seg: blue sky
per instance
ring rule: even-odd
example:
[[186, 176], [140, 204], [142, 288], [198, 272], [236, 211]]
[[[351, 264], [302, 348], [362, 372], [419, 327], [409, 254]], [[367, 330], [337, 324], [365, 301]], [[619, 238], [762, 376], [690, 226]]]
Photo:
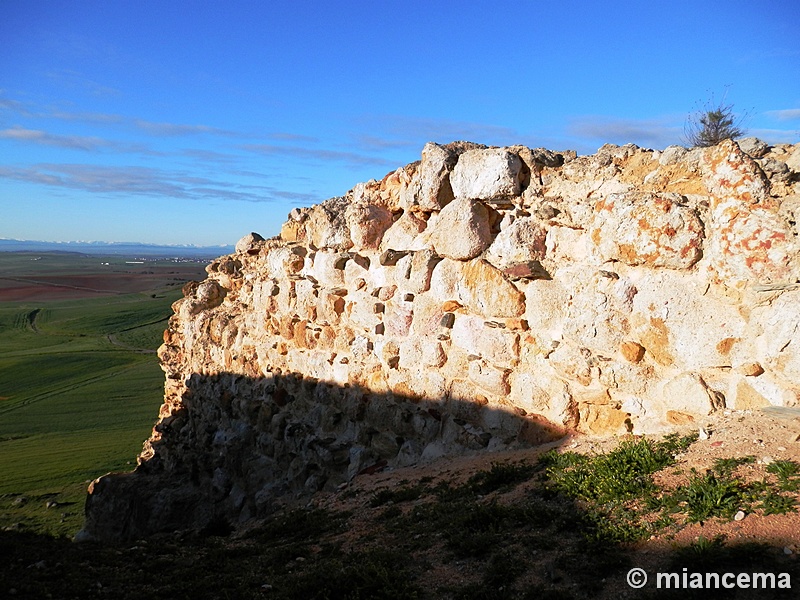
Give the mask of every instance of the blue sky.
[[210, 245], [232, 243], [249, 231], [275, 236], [291, 207], [316, 203], [418, 158], [424, 143], [464, 139], [494, 145], [521, 144], [590, 153], [606, 142], [657, 148], [680, 142], [687, 115], [712, 98], [726, 97], [738, 113], [747, 113], [746, 129], [769, 142], [800, 142], [800, 13], [796, 0], [652, 1], [481, 2], [477, 1], [242, 1], [0, 0], [0, 237], [54, 241], [91, 240]]

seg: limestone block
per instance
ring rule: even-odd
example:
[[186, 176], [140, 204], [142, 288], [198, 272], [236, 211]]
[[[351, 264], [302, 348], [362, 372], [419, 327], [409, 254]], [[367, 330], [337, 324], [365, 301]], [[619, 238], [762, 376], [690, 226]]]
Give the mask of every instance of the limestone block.
[[755, 339], [755, 349], [758, 362], [777, 376], [796, 387], [800, 387], [800, 326], [800, 288], [782, 294], [768, 305], [754, 310], [750, 317]]
[[383, 236], [381, 249], [385, 250], [390, 248], [401, 251], [407, 251], [424, 249], [425, 243], [419, 235], [426, 230], [427, 225], [427, 221], [423, 219], [421, 215], [413, 212], [406, 211], [387, 229]]
[[283, 223], [281, 227], [280, 237], [283, 242], [300, 242], [305, 241], [305, 225], [296, 221], [290, 220]]
[[520, 174], [523, 164], [517, 155], [503, 149], [476, 149], [467, 151], [460, 155], [451, 175], [450, 180], [455, 198], [488, 199], [520, 195]]
[[769, 406], [771, 405], [770, 401], [760, 393], [745, 379], [740, 379], [734, 389], [731, 400], [731, 408], [738, 410], [754, 410]]
[[409, 268], [402, 278], [398, 277], [395, 279], [403, 289], [414, 294], [419, 294], [427, 291], [430, 289], [432, 273], [435, 267], [442, 259], [432, 250], [422, 250], [413, 253], [410, 257], [409, 262]]
[[440, 304], [447, 301], [457, 299], [459, 294], [458, 287], [462, 279], [463, 273], [463, 264], [457, 261], [449, 259], [444, 259], [435, 265], [431, 275], [430, 288], [430, 293]]
[[509, 370], [495, 368], [482, 360], [474, 360], [469, 363], [468, 377], [471, 382], [486, 392], [495, 396], [501, 397], [506, 396], [510, 393], [510, 385], [508, 380]]
[[266, 273], [270, 278], [278, 280], [285, 279], [287, 275], [298, 273], [304, 268], [305, 264], [304, 256], [295, 252], [293, 247], [277, 247], [269, 250], [266, 259]]
[[404, 337], [408, 335], [413, 321], [413, 311], [409, 308], [396, 303], [390, 303], [386, 308], [386, 312], [384, 317], [385, 335], [392, 337]]
[[346, 221], [353, 244], [356, 249], [377, 249], [380, 245], [385, 232], [393, 225], [392, 213], [382, 206], [363, 202], [348, 205], [345, 214]]
[[693, 210], [681, 205], [681, 197], [676, 194], [631, 193], [623, 195], [612, 195], [597, 203], [595, 216], [589, 228], [589, 234], [604, 261], [621, 261], [630, 265], [643, 265], [676, 269], [687, 269], [696, 263], [702, 255], [702, 244], [704, 233], [703, 224]]
[[441, 343], [434, 337], [414, 337], [412, 336], [402, 342], [400, 346], [400, 360], [399, 367], [410, 370], [419, 368], [420, 366], [438, 368], [443, 366], [447, 360], [447, 356]]
[[592, 381], [592, 374], [593, 358], [591, 353], [588, 349], [577, 347], [571, 344], [566, 343], [562, 343], [548, 356], [548, 363], [558, 374], [566, 380], [579, 383], [584, 386], [590, 385]]
[[706, 293], [707, 286], [699, 276], [668, 270], [637, 272], [635, 282], [638, 292], [633, 300], [633, 313], [630, 317], [630, 338], [645, 347], [648, 356], [661, 366], [674, 366], [681, 370], [694, 371], [709, 367], [732, 365], [734, 358], [742, 345], [738, 340], [744, 339], [748, 325], [746, 316], [734, 306]]
[[349, 294], [346, 298], [345, 313], [351, 325], [359, 328], [364, 331], [373, 331], [376, 325], [380, 323], [382, 319], [382, 315], [375, 312], [375, 299], [368, 295], [361, 293]]
[[201, 312], [221, 305], [225, 298], [227, 292], [216, 280], [210, 279], [200, 284], [197, 288], [193, 298], [192, 297], [187, 305], [189, 309], [189, 314], [197, 314]]
[[455, 319], [451, 337], [453, 344], [463, 349], [468, 353], [484, 358], [488, 363], [505, 368], [511, 368], [519, 362], [520, 338], [519, 334], [499, 328], [493, 328], [487, 327], [483, 318], [473, 316], [461, 315]]
[[431, 232], [430, 240], [435, 250], [439, 255], [457, 260], [468, 260], [474, 258], [480, 254], [490, 245], [492, 238], [488, 211], [484, 204], [479, 201], [466, 198], [461, 198], [449, 203], [441, 212]]
[[531, 334], [536, 337], [541, 347], [549, 347], [553, 341], [562, 339], [567, 315], [564, 309], [569, 300], [569, 288], [558, 279], [551, 281], [538, 281], [528, 282], [520, 286], [526, 296], [526, 309], [523, 317], [528, 322]]
[[664, 149], [659, 158], [659, 163], [662, 165], [668, 165], [678, 163], [687, 154], [687, 150], [684, 146], [671, 145]]
[[313, 207], [310, 211], [308, 219], [305, 224], [307, 238], [315, 248], [327, 248], [337, 250], [347, 250], [353, 246], [346, 218], [346, 209], [348, 204], [345, 198], [333, 198]]
[[800, 279], [800, 247], [789, 223], [779, 214], [771, 210], [759, 207], [752, 207], [737, 198], [729, 198], [718, 202], [712, 210], [710, 226], [711, 233], [707, 246], [710, 273], [713, 280], [729, 287], [741, 289], [748, 285], [793, 283]]
[[429, 294], [424, 294], [415, 298], [413, 305], [414, 316], [412, 326], [412, 335], [416, 337], [426, 337], [434, 334], [439, 331], [441, 320], [445, 313], [440, 302], [436, 297]]
[[440, 210], [448, 204], [453, 198], [453, 193], [450, 183], [450, 174], [458, 159], [457, 153], [447, 148], [429, 141], [422, 150], [421, 162], [417, 172], [418, 186], [416, 197], [417, 205], [426, 210]]
[[754, 159], [743, 152], [733, 140], [725, 140], [716, 146], [705, 150], [701, 161], [701, 165], [704, 182], [711, 196], [711, 205], [712, 211], [718, 203], [734, 198], [745, 205], [763, 204], [767, 201], [769, 194], [769, 182]]
[[710, 393], [703, 379], [695, 373], [687, 372], [661, 384], [661, 397], [664, 404], [669, 409], [698, 418], [709, 415], [716, 407], [716, 401]]
[[[349, 289], [357, 290], [366, 285], [366, 280], [370, 279], [369, 270], [372, 262], [366, 257], [357, 255], [345, 261], [343, 273], [345, 284]], [[341, 263], [335, 263], [335, 265], [341, 266]], [[362, 285], [358, 285], [359, 281]]]
[[381, 199], [389, 210], [393, 211], [407, 208], [413, 204], [415, 200], [415, 191], [416, 186], [411, 182], [415, 180], [414, 176], [418, 168], [418, 164], [412, 163], [387, 174], [380, 183], [380, 195]]
[[539, 372], [516, 372], [511, 375], [511, 390], [508, 399], [514, 406], [521, 408], [528, 413], [540, 415], [552, 423], [568, 426], [574, 425], [577, 416], [575, 412], [576, 406], [566, 383], [553, 376], [545, 364], [541, 364]]
[[743, 152], [747, 154], [752, 158], [756, 159], [761, 158], [766, 155], [769, 149], [769, 145], [756, 137], [745, 137], [737, 140], [737, 144]]
[[483, 259], [476, 259], [461, 265], [462, 278], [457, 285], [457, 300], [476, 314], [487, 317], [504, 318], [520, 317], [525, 311], [525, 299], [524, 294], [505, 278], [501, 272]]
[[235, 250], [237, 253], [242, 254], [258, 253], [260, 244], [258, 243], [264, 241], [263, 237], [257, 233], [251, 232], [243, 237], [236, 243]]
[[511, 265], [544, 260], [546, 252], [546, 246], [547, 232], [536, 218], [529, 217], [517, 219], [497, 235], [486, 253], [485, 258], [496, 267], [503, 269]]
[[562, 307], [565, 318], [562, 331], [564, 337], [581, 346], [589, 349], [594, 353], [609, 357], [614, 355], [631, 327], [632, 302], [639, 290], [628, 278], [620, 277], [616, 273], [582, 266], [577, 266], [559, 270], [556, 276], [563, 285], [571, 288], [571, 297], [567, 305]]
[[419, 367], [409, 372], [408, 377], [408, 384], [414, 396], [426, 400], [440, 402], [446, 398], [449, 386], [447, 381], [444, 376], [435, 369], [423, 368]]
[[316, 319], [316, 310], [318, 299], [317, 286], [309, 280], [300, 280], [295, 283], [296, 301], [295, 310], [301, 317], [312, 321]]
[[712, 279], [734, 289], [741, 289], [748, 285], [788, 282], [795, 282], [800, 277], [799, 246], [790, 225], [776, 210], [777, 205], [769, 196], [769, 182], [754, 160], [741, 151], [734, 141], [728, 140], [707, 151], [703, 164], [704, 181], [711, 195], [709, 201], [711, 213], [708, 249], [709, 263]]
[[340, 321], [340, 315], [344, 312], [345, 304], [345, 299], [341, 296], [326, 290], [320, 293], [316, 307], [316, 315], [318, 321], [332, 325], [337, 325]]
[[581, 404], [578, 409], [580, 414], [579, 425], [580, 430], [590, 434], [599, 436], [620, 435], [629, 431], [632, 427], [629, 414], [618, 407], [611, 405]]
[[794, 146], [789, 157], [785, 161], [785, 163], [790, 170], [797, 174], [800, 174], [800, 144]]

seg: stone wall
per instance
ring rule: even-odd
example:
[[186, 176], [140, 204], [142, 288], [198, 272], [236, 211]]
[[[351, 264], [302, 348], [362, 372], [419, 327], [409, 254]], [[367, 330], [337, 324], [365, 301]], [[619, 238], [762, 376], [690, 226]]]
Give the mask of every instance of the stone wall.
[[800, 145], [772, 147], [752, 139], [705, 149], [666, 148], [663, 152], [607, 145], [590, 157], [525, 147], [489, 148], [472, 143], [426, 144], [420, 160], [316, 206], [293, 211], [275, 240], [249, 234], [237, 244], [236, 253], [211, 263], [206, 281], [187, 285], [158, 352], [166, 377], [164, 405], [134, 473], [101, 478], [90, 488], [85, 535], [108, 540], [126, 539], [165, 529], [200, 527], [223, 519], [232, 525], [269, 512], [280, 499], [338, 487], [360, 472], [415, 463], [450, 454], [543, 442], [573, 429], [596, 435], [654, 432], [698, 422], [714, 410], [796, 405], [800, 396]]

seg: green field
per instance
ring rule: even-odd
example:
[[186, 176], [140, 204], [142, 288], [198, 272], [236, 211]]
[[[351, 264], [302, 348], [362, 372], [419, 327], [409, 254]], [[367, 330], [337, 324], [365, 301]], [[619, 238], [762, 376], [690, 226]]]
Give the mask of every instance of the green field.
[[[130, 470], [156, 418], [162, 400], [163, 376], [155, 355], [174, 301], [180, 297], [183, 281], [202, 278], [202, 265], [164, 261], [132, 266], [124, 264], [124, 258], [102, 259], [121, 263], [100, 269], [100, 258], [75, 255], [36, 256], [4, 252], [0, 257], [0, 278], [11, 296], [20, 292], [9, 287], [31, 285], [34, 297], [23, 301], [0, 301], [0, 529], [9, 527], [57, 535], [72, 535], [81, 527], [87, 482], [109, 471]], [[81, 294], [68, 281], [70, 274], [77, 275], [77, 285], [90, 280], [101, 291], [82, 298], [68, 297]], [[103, 287], [105, 273], [110, 284]]]

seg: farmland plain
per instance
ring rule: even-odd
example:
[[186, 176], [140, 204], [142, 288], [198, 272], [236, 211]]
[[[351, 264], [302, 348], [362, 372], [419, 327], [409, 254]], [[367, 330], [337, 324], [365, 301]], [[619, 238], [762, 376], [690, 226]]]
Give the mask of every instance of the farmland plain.
[[0, 253], [0, 529], [8, 527], [53, 535], [72, 535], [81, 527], [87, 482], [109, 471], [130, 470], [154, 422], [162, 399], [163, 377], [155, 352], [184, 282], [204, 279], [204, 262], [93, 256], [71, 253], [14, 253]]

